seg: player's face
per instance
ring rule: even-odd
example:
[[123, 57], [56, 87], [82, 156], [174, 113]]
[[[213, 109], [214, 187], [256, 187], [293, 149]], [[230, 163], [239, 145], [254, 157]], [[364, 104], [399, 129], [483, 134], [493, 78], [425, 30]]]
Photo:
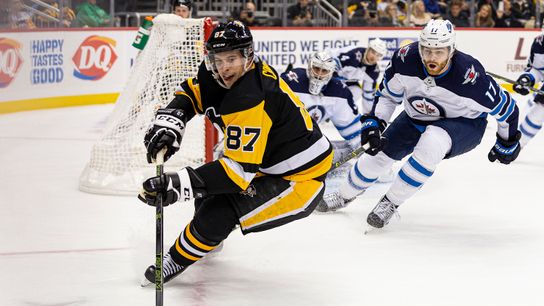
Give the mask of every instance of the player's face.
[[330, 70], [329, 70], [314, 66], [312, 66], [312, 76], [317, 79], [319, 80], [323, 80], [327, 78], [331, 72]]
[[449, 59], [449, 48], [446, 47], [442, 48], [434, 48], [422, 47], [422, 57], [425, 67], [430, 75], [438, 75], [445, 71], [448, 67]]
[[368, 65], [375, 65], [383, 56], [383, 55], [370, 48], [369, 48], [365, 54], [365, 60]]
[[241, 55], [240, 51], [235, 50], [218, 53], [214, 56], [214, 63], [218, 73], [226, 87], [229, 88], [242, 76], [245, 72], [246, 59]]
[[190, 16], [190, 10], [188, 7], [183, 5], [179, 5], [174, 8], [174, 14], [179, 16], [183, 18], [189, 18]]

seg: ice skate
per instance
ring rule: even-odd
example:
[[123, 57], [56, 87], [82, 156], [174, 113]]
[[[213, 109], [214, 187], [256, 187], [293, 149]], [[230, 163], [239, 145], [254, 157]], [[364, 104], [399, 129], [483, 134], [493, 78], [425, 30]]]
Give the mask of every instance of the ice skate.
[[398, 206], [393, 203], [385, 196], [383, 196], [379, 203], [375, 207], [372, 211], [367, 218], [367, 223], [372, 227], [369, 229], [376, 228], [382, 228], [388, 224], [393, 215], [398, 214], [397, 210]]
[[339, 192], [334, 192], [329, 194], [324, 195], [322, 200], [319, 203], [316, 208], [316, 211], [321, 212], [330, 212], [335, 211], [341, 209], [345, 207], [356, 198], [346, 199], [344, 199], [340, 194]]
[[[164, 283], [166, 283], [184, 271], [186, 267], [181, 266], [174, 262], [170, 254], [171, 253], [166, 253], [163, 258], [163, 275]], [[142, 288], [150, 284], [155, 283], [155, 274], [156, 268], [153, 264], [146, 269], [144, 275], [145, 277], [141, 283]]]

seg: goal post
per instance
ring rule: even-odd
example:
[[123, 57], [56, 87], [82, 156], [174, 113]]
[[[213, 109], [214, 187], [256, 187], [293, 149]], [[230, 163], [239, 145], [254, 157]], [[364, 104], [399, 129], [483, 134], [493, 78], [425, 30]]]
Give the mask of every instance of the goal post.
[[[82, 191], [101, 194], [134, 195], [139, 191], [144, 180], [154, 175], [154, 166], [147, 163], [145, 147], [143, 143], [144, 136], [153, 121], [157, 109], [165, 106], [173, 99], [175, 90], [185, 79], [196, 76], [199, 65], [203, 59], [205, 38], [214, 30], [210, 19], [184, 19], [173, 14], [160, 14], [153, 19], [153, 25], [149, 39], [145, 48], [138, 56], [125, 86], [115, 104], [114, 109], [110, 115], [100, 138], [92, 147], [90, 159], [80, 177], [79, 187]], [[213, 159], [213, 148], [217, 140], [214, 128], [204, 116], [195, 116], [187, 125], [180, 150], [165, 163], [165, 171], [177, 170], [186, 166], [197, 166]]]

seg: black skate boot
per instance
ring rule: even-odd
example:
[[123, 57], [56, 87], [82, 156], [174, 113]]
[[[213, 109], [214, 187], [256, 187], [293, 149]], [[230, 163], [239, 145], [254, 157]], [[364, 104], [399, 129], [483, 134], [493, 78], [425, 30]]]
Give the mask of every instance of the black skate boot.
[[385, 196], [383, 196], [379, 203], [375, 207], [372, 211], [367, 218], [367, 223], [371, 226], [375, 228], [382, 228], [389, 223], [391, 217], [395, 214], [397, 214], [397, 210], [398, 206], [393, 203]]
[[331, 212], [345, 207], [351, 202], [355, 199], [355, 197], [350, 199], [345, 199], [341, 196], [339, 192], [335, 192], [328, 194], [324, 195], [322, 199], [318, 204], [316, 207], [316, 211], [321, 212]]
[[[182, 266], [181, 266], [174, 262], [170, 254], [171, 253], [166, 253], [163, 258], [163, 273], [164, 283], [166, 283], [175, 277], [183, 272], [187, 268]], [[145, 278], [142, 284], [142, 288], [152, 283], [155, 283], [155, 276], [156, 268], [153, 264], [146, 269], [144, 274]]]

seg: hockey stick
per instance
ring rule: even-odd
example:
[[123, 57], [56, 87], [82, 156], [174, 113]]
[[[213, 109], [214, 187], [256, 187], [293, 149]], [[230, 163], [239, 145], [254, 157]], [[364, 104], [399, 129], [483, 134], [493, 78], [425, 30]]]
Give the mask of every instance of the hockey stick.
[[369, 149], [369, 144], [365, 144], [365, 145], [358, 148], [354, 150], [349, 153], [342, 159], [336, 162], [334, 162], [330, 170], [328, 171], [331, 171], [341, 166], [346, 163], [352, 159], [357, 157], [362, 154], [367, 150]]
[[[496, 74], [488, 71], [485, 72], [495, 78], [502, 80], [509, 83], [513, 85], [517, 84], [517, 82], [513, 80], [507, 78]], [[544, 91], [527, 85], [521, 85], [527, 89], [532, 91], [538, 94], [544, 95]]]
[[[155, 272], [155, 280], [156, 302], [156, 306], [163, 306], [163, 285], [164, 281], [163, 276], [163, 225], [164, 225], [162, 197], [160, 195], [157, 200], [156, 207], [156, 249]], [[156, 166], [156, 175], [159, 176], [163, 175], [164, 170], [163, 166], [164, 162], [164, 155], [167, 150], [163, 149], [157, 155], [155, 164]]]

